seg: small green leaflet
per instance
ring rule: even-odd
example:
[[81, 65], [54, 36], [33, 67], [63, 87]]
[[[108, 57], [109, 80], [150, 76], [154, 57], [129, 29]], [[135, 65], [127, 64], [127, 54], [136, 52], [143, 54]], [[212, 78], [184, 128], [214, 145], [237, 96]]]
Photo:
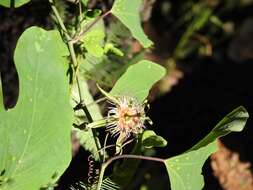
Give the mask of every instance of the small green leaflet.
[[165, 75], [166, 71], [167, 70], [163, 67], [153, 62], [146, 60], [142, 60], [135, 64], [128, 67], [127, 71], [124, 73], [116, 83], [113, 88], [110, 92], [111, 95], [123, 95], [132, 96], [136, 98], [141, 102], [148, 96], [150, 88]]
[[244, 107], [240, 106], [234, 110], [222, 119], [208, 135], [202, 140], [185, 153], [165, 160], [165, 164], [170, 178], [171, 186], [171, 190], [201, 190], [204, 186], [204, 180], [202, 174], [201, 176], [202, 167], [208, 157], [217, 150], [216, 143], [216, 139], [220, 137], [228, 134], [231, 132], [237, 132], [241, 131], [244, 127], [249, 116], [248, 113]]
[[145, 34], [141, 26], [141, 22], [139, 13], [139, 9], [142, 2], [142, 0], [115, 0], [115, 1], [111, 10], [112, 14], [116, 16], [131, 32], [134, 38], [135, 38], [141, 43], [144, 48], [146, 48], [150, 47], [153, 43], [152, 41], [148, 39], [148, 38]]
[[167, 145], [167, 141], [162, 137], [158, 135], [156, 135], [156, 133], [152, 130], [145, 130], [142, 135], [142, 146], [146, 148], [161, 147], [165, 147]]
[[7, 7], [15, 7], [16, 8], [21, 6], [29, 2], [31, 0], [0, 0], [0, 5]]
[[[73, 112], [69, 102], [69, 87], [67, 73], [68, 66], [67, 62], [68, 50], [65, 44], [64, 44], [58, 31], [46, 31], [37, 27], [31, 27], [26, 30], [19, 39], [15, 52], [14, 59], [19, 78], [19, 95], [17, 105], [12, 109], [5, 111], [1, 102], [0, 105], [0, 172], [5, 171], [1, 177], [0, 190], [36, 190], [53, 183], [60, 177], [69, 164], [71, 159], [71, 128], [73, 121]], [[2, 92], [0, 89], [0, 100], [2, 103]]]

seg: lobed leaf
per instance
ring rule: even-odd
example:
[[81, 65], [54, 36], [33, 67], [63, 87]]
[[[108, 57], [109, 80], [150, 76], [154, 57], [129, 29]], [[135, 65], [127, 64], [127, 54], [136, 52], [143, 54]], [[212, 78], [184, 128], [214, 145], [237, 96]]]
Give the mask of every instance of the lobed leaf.
[[46, 31], [37, 27], [31, 27], [24, 32], [20, 38], [16, 47], [14, 59], [19, 78], [19, 96], [17, 104], [13, 109], [6, 111], [0, 108], [0, 171], [5, 171], [3, 176], [4, 182], [0, 183], [0, 190], [18, 190], [22, 189], [37, 190], [57, 180], [68, 166], [71, 159], [71, 128], [73, 120], [73, 114], [71, 106], [69, 104], [69, 97], [68, 78], [66, 74], [68, 67], [66, 56], [68, 56], [68, 49], [62, 41], [61, 37], [58, 31]]
[[16, 8], [21, 6], [31, 1], [29, 0], [1, 0], [0, 3], [0, 5], [7, 7], [15, 7]]
[[161, 66], [150, 61], [144, 60], [142, 60], [135, 64], [128, 67], [127, 71], [124, 73], [116, 83], [113, 88], [110, 92], [111, 95], [125, 95], [132, 96], [136, 97], [139, 101], [142, 101], [148, 96], [150, 88], [152, 87], [154, 83], [161, 79], [165, 74], [166, 72], [165, 68]]
[[146, 48], [151, 46], [153, 43], [152, 41], [148, 39], [148, 38], [141, 27], [141, 22], [139, 12], [139, 8], [142, 2], [142, 0], [132, 0], [131, 2], [128, 0], [115, 0], [115, 1], [111, 10], [112, 14], [116, 16], [131, 32], [134, 38], [136, 38], [142, 45], [142, 46]]
[[199, 190], [203, 188], [204, 184], [204, 180], [202, 174], [201, 176], [202, 167], [208, 157], [217, 150], [216, 143], [216, 139], [220, 137], [228, 134], [231, 132], [237, 132], [241, 131], [244, 127], [249, 116], [245, 108], [241, 106], [237, 108], [230, 113], [222, 119], [208, 135], [202, 140], [185, 153], [165, 160], [165, 164], [170, 178], [171, 186], [171, 190]]

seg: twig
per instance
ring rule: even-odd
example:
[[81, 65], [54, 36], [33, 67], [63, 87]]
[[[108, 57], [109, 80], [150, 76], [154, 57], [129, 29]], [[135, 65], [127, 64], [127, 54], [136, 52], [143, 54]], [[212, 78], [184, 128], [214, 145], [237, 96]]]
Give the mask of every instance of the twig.
[[70, 35], [69, 35], [65, 26], [63, 22], [57, 9], [54, 4], [54, 0], [49, 0], [49, 2], [53, 11], [60, 26], [63, 31], [64, 34], [68, 41], [72, 40], [71, 39]]
[[82, 7], [82, 2], [79, 0], [78, 4], [79, 6], [79, 13], [80, 19], [82, 22], [83, 18], [83, 14]]
[[103, 19], [111, 13], [111, 10], [110, 10], [106, 12], [105, 13], [98, 17], [86, 28], [78, 35], [73, 39], [72, 40], [73, 43], [77, 43], [83, 36], [83, 35], [89, 31], [97, 22]]

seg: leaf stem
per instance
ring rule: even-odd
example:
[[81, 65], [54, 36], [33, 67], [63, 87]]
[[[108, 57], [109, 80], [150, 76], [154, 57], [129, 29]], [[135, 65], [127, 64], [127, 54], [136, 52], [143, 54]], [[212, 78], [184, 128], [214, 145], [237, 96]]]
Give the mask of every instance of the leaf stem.
[[138, 159], [151, 161], [160, 162], [164, 164], [165, 160], [161, 158], [153, 157], [144, 156], [140, 155], [132, 155], [124, 154], [126, 155], [122, 154], [124, 155], [119, 155], [111, 158], [104, 163], [102, 164], [99, 176], [99, 178], [96, 190], [100, 190], [102, 184], [105, 171], [106, 168], [114, 161], [120, 159], [126, 159], [124, 158], [131, 159]]
[[101, 97], [103, 98], [100, 98], [96, 100], [95, 101], [90, 103], [86, 105], [87, 107], [91, 106], [95, 104], [97, 104], [106, 100], [108, 98], [104, 97]]

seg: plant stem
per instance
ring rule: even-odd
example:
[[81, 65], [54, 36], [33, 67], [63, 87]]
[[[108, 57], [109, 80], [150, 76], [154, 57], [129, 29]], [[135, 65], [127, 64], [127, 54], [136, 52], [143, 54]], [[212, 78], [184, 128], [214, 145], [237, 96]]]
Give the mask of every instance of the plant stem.
[[68, 41], [72, 40], [71, 39], [70, 35], [69, 35], [65, 26], [63, 22], [57, 9], [54, 4], [54, 0], [49, 0], [49, 2], [53, 11], [60, 26], [63, 31], [64, 34]]
[[82, 22], [83, 18], [83, 13], [82, 8], [82, 4], [81, 0], [79, 0], [78, 4], [79, 8], [79, 13], [80, 19]]
[[[107, 133], [104, 141], [103, 147], [106, 147], [108, 136], [109, 138], [109, 133]], [[106, 158], [105, 157], [106, 153], [106, 149], [104, 149], [103, 156], [103, 163], [104, 163]]]
[[105, 13], [98, 17], [86, 28], [78, 35], [72, 40], [75, 44], [77, 42], [83, 37], [83, 35], [89, 31], [97, 22], [103, 19], [111, 13], [111, 10], [110, 10], [106, 12]]
[[101, 97], [103, 98], [100, 98], [96, 100], [95, 101], [90, 103], [86, 105], [87, 107], [91, 106], [95, 104], [97, 104], [106, 100], [108, 98], [104, 97]]
[[123, 158], [132, 159], [138, 159], [152, 161], [160, 162], [164, 164], [165, 160], [161, 158], [153, 157], [144, 156], [138, 155], [130, 155], [124, 154], [126, 155], [120, 155], [110, 158], [109, 160], [102, 164], [99, 176], [99, 178], [97, 186], [97, 188], [95, 189], [100, 190], [102, 184], [105, 171], [106, 168], [114, 161], [120, 159], [125, 159]]
[[[74, 44], [75, 44], [68, 33], [68, 32], [62, 20], [58, 11], [54, 4], [54, 2], [53, 0], [49, 0], [49, 2], [54, 13], [60, 26], [63, 31], [63, 33], [65, 36], [68, 42], [67, 43], [69, 50], [71, 58], [74, 68], [74, 73], [77, 84], [80, 101], [82, 103], [84, 103], [84, 98], [83, 100], [80, 83], [78, 75], [78, 64], [74, 48]], [[101, 146], [98, 138], [94, 129], [91, 129], [92, 131], [96, 146], [97, 150], [101, 150]], [[89, 122], [90, 123], [94, 122], [86, 106], [85, 105], [83, 109], [85, 114], [86, 115]], [[99, 156], [100, 160], [102, 160], [102, 156], [100, 152]]]

